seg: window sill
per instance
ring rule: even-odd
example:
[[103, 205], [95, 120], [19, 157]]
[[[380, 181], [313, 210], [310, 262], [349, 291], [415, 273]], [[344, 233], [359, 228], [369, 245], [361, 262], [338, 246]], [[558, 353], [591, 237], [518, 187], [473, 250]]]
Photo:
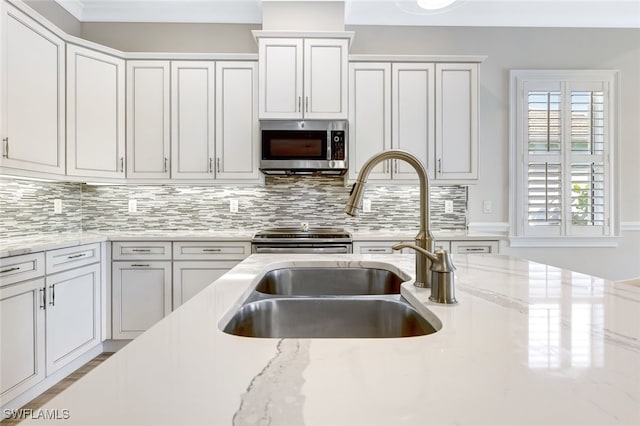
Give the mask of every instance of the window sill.
[[564, 247], [592, 247], [596, 248], [609, 247], [617, 247], [622, 237], [613, 236], [607, 237], [527, 237], [519, 237], [511, 236], [509, 239], [510, 247], [518, 248]]

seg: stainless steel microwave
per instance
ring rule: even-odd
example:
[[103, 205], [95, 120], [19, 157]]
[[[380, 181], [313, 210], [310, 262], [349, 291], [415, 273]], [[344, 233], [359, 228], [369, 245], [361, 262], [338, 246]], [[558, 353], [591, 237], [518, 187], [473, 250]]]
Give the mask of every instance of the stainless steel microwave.
[[261, 154], [260, 169], [263, 173], [272, 175], [293, 174], [311, 174], [342, 175], [347, 171], [348, 165], [347, 153], [348, 149], [347, 135], [348, 131], [348, 125], [346, 120], [324, 121], [326, 120], [298, 121], [264, 120], [260, 122], [261, 134]]

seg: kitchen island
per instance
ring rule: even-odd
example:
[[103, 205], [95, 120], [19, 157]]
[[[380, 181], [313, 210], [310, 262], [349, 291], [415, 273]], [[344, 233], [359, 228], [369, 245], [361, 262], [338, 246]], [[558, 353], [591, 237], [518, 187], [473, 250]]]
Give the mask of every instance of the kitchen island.
[[414, 275], [413, 255], [286, 255], [252, 255], [146, 332], [25, 420], [24, 424], [48, 424], [42, 417], [57, 415], [50, 423], [76, 425], [563, 425], [640, 425], [640, 289], [508, 256], [455, 256], [457, 305], [438, 305], [428, 301], [429, 291], [404, 282], [401, 294], [423, 314], [437, 316], [443, 328], [428, 336], [390, 339], [260, 339], [228, 335], [219, 330], [267, 270], [290, 266], [318, 265], [349, 267], [382, 267], [406, 276]]

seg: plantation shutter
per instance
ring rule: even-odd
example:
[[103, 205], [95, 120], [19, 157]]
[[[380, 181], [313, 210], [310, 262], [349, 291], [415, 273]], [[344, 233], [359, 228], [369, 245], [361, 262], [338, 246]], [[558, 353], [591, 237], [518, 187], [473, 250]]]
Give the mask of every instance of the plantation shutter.
[[608, 98], [606, 82], [525, 81], [523, 85], [521, 112], [522, 121], [521, 132], [523, 147], [521, 179], [524, 186], [523, 206], [523, 229], [525, 235], [551, 236], [556, 235], [607, 235], [608, 207], [609, 202], [607, 153], [608, 149], [607, 106]]

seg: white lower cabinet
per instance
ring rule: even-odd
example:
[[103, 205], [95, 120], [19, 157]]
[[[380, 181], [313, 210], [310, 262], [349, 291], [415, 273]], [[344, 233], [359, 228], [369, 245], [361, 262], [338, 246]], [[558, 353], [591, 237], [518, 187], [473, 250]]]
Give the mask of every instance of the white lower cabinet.
[[238, 263], [237, 261], [178, 261], [173, 263], [173, 308], [175, 309], [205, 288], [223, 275]]
[[137, 260], [138, 261], [125, 262], [119, 261], [113, 262], [112, 272], [113, 302], [112, 310], [113, 314], [113, 339], [134, 339], [171, 312], [171, 261], [159, 261]]
[[5, 407], [9, 403], [56, 372], [97, 347], [101, 341], [101, 292], [102, 278], [100, 244], [86, 245], [0, 259], [0, 406]]
[[46, 318], [46, 330], [47, 348], [46, 353], [47, 375], [51, 374], [72, 361], [87, 350], [100, 343], [100, 263], [52, 275], [46, 278], [47, 297]]
[[235, 241], [196, 241], [192, 242], [173, 242], [173, 308], [175, 309], [213, 282], [219, 278], [251, 253], [251, 247], [249, 242]]
[[40, 278], [0, 288], [0, 405], [2, 406], [45, 378], [45, 316], [43, 292], [44, 286], [44, 279]]

